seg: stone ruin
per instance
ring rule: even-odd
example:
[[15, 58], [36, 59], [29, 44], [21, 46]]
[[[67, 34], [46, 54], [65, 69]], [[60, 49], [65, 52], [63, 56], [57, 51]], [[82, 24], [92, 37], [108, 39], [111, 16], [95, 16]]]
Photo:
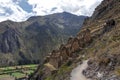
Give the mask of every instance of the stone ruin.
[[[60, 50], [53, 50], [52, 53], [51, 53], [46, 57], [44, 61], [46, 61], [43, 63], [48, 64], [49, 62], [49, 65], [52, 65], [55, 69], [56, 71], [65, 61], [66, 63], [69, 59], [77, 57], [77, 54], [75, 52], [82, 50], [85, 46], [87, 44], [91, 41], [91, 38], [90, 31], [91, 30], [87, 29], [82, 31], [77, 35], [78, 36], [74, 38], [72, 37], [69, 38], [67, 44], [62, 44], [59, 49]], [[50, 68], [48, 67], [50, 66], [46, 65], [45, 66], [47, 70]]]

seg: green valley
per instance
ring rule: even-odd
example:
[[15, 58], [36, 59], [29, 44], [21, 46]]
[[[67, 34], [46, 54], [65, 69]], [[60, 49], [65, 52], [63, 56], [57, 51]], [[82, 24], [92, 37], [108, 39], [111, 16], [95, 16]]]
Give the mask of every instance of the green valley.
[[15, 79], [27, 77], [35, 71], [38, 65], [36, 64], [31, 64], [29, 65], [25, 65], [17, 66], [5, 67], [1, 67], [0, 70], [0, 80], [2, 80], [6, 78], [14, 78]]

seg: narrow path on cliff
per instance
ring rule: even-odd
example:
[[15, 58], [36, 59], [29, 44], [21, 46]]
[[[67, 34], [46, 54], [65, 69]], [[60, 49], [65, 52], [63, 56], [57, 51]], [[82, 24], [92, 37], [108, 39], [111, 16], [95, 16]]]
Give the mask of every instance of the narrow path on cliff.
[[72, 70], [70, 80], [90, 80], [88, 79], [84, 76], [82, 72], [84, 71], [82, 70], [85, 70], [88, 66], [87, 61], [88, 63], [88, 60], [84, 60], [86, 61], [83, 61], [83, 63], [75, 68], [75, 69]]

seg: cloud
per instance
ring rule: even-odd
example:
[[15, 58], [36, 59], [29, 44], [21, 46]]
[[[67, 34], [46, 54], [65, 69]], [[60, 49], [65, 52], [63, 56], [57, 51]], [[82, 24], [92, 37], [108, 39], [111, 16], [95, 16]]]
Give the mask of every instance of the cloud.
[[72, 13], [72, 14], [81, 15], [91, 16], [96, 6], [99, 5], [102, 0], [0, 0], [0, 21], [3, 21], [9, 19], [15, 21], [23, 21], [27, 19], [27, 18], [31, 16], [46, 15], [56, 13], [64, 12], [64, 11]]
[[18, 5], [13, 1], [11, 0], [0, 0], [0, 22], [6, 20], [20, 21], [23, 21], [27, 19], [25, 18], [29, 18], [27, 17], [31, 14], [29, 14], [25, 11]]
[[[84, 15], [91, 16], [93, 12], [97, 5], [99, 5], [102, 0], [43, 0], [45, 1], [39, 0], [34, 1], [36, 0], [28, 0], [28, 3], [32, 5], [33, 5], [33, 11], [38, 15], [44, 15], [53, 13], [62, 12], [64, 11], [72, 13], [78, 15]], [[54, 11], [50, 10], [53, 8], [56, 7], [56, 10]]]

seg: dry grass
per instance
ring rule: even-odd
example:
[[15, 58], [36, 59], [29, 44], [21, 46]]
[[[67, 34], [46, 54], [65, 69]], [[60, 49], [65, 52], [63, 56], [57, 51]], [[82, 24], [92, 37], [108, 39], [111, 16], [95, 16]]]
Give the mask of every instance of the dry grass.
[[57, 69], [52, 65], [50, 63], [46, 63], [46, 64], [43, 65], [46, 66], [52, 71]]

